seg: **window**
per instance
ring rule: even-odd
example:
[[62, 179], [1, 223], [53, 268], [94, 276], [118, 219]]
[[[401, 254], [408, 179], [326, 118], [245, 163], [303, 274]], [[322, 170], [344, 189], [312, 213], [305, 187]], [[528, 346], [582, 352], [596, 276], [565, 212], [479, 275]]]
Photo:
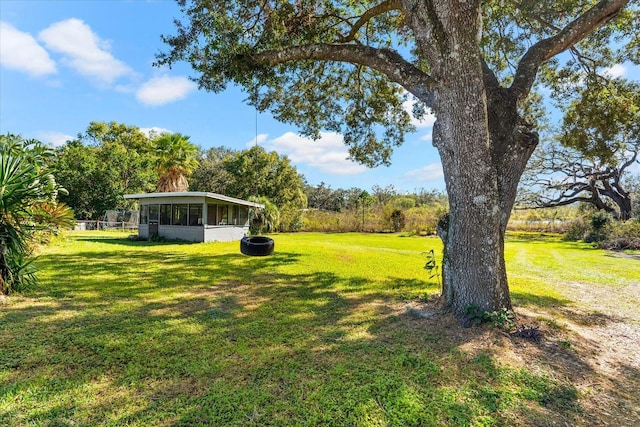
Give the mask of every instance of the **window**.
[[148, 205], [148, 220], [151, 221], [157, 222], [158, 221], [159, 211], [159, 205], [155, 204], [153, 205]]
[[181, 225], [185, 226], [188, 225], [187, 219], [188, 215], [188, 204], [177, 204], [173, 205], [172, 214], [172, 225]]
[[219, 225], [226, 225], [229, 223], [228, 220], [228, 206], [226, 205], [218, 205], [218, 211], [217, 220]]
[[160, 205], [160, 225], [171, 225], [171, 205], [169, 204], [162, 204], [164, 205]]
[[189, 225], [192, 226], [197, 226], [202, 225], [202, 205], [200, 204], [189, 204]]
[[149, 209], [148, 205], [141, 205], [140, 208], [140, 214], [139, 223], [142, 224], [148, 224]]
[[229, 215], [228, 222], [230, 224], [237, 224], [236, 219], [237, 221], [237, 210], [238, 206], [237, 205], [233, 205], [228, 207], [228, 217]]
[[246, 225], [248, 221], [248, 213], [249, 215], [248, 208], [245, 206], [240, 206], [239, 209], [239, 217], [238, 224], [241, 225]]
[[208, 204], [207, 207], [207, 219], [206, 224], [209, 225], [217, 225], [217, 205], [213, 204]]

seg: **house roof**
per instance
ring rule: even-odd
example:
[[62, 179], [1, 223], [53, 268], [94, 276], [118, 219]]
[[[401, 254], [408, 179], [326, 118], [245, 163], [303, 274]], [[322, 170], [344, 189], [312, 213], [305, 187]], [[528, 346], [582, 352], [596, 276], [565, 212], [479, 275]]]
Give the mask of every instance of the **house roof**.
[[232, 203], [247, 206], [260, 208], [264, 208], [264, 205], [215, 193], [203, 192], [157, 192], [155, 193], [129, 194], [124, 195], [124, 199], [140, 199], [165, 198], [170, 197], [174, 198], [191, 197], [200, 197]]

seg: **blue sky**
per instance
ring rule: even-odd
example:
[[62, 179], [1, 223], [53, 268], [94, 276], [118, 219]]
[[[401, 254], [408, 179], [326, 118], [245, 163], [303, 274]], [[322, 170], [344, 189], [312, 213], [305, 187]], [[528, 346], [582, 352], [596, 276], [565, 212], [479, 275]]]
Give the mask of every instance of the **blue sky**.
[[[401, 192], [444, 187], [439, 158], [431, 143], [432, 116], [418, 124], [418, 131], [408, 136], [403, 146], [395, 150], [390, 167], [366, 168], [347, 159], [348, 154], [340, 135], [327, 133], [317, 142], [299, 137], [295, 128], [275, 121], [269, 114], [256, 114], [255, 110], [243, 102], [245, 96], [240, 89], [232, 87], [220, 94], [201, 91], [187, 77], [193, 74], [188, 64], [178, 64], [171, 69], [153, 67], [155, 54], [166, 49], [159, 36], [174, 33], [173, 19], [182, 17], [174, 0], [74, 0], [0, 0], [0, 134], [10, 132], [58, 145], [84, 131], [91, 121], [114, 121], [150, 130], [177, 132], [190, 136], [192, 142], [204, 148], [215, 146], [243, 149], [257, 142], [266, 148], [287, 156], [312, 186], [324, 182], [334, 188], [393, 186]], [[628, 67], [619, 66], [614, 72], [621, 75], [629, 72]]]

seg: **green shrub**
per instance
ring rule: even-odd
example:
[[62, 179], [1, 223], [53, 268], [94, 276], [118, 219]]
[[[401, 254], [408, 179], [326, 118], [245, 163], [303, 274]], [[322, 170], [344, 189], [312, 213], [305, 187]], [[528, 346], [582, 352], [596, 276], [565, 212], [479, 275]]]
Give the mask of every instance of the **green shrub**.
[[583, 218], [573, 221], [564, 236], [566, 240], [578, 241], [581, 240], [590, 243], [595, 243], [599, 248], [611, 250], [615, 250], [640, 249], [640, 220], [636, 219], [632, 219], [627, 221], [615, 221], [611, 215], [603, 212], [595, 212]]
[[604, 231], [605, 237], [597, 244], [601, 248], [611, 250], [627, 250], [631, 249], [636, 250], [640, 250], [640, 220], [633, 219], [623, 222], [611, 222], [607, 224]]
[[572, 222], [565, 234], [565, 239], [576, 241], [581, 240], [590, 243], [595, 243], [603, 241], [607, 239], [608, 230], [607, 226], [613, 222], [613, 218], [610, 214], [600, 211], [593, 212], [577, 220]]
[[421, 206], [405, 211], [405, 231], [406, 231], [421, 235], [431, 235], [435, 234], [437, 225], [440, 218], [446, 211], [446, 207], [442, 206], [435, 206], [431, 207]]
[[54, 151], [37, 140], [25, 140], [20, 136], [7, 134], [0, 136], [0, 294], [6, 294], [32, 286], [36, 280], [30, 256], [34, 245], [43, 233], [52, 233], [58, 226], [69, 225], [72, 221], [70, 209], [62, 207], [56, 209], [56, 199], [58, 192], [65, 191], [56, 182], [54, 177], [46, 167], [47, 162], [54, 156]]
[[394, 232], [398, 232], [402, 230], [404, 228], [405, 224], [405, 216], [404, 214], [401, 210], [397, 209], [391, 213], [391, 215], [390, 219], [392, 228]]
[[581, 218], [575, 220], [571, 222], [567, 230], [564, 235], [565, 240], [576, 241], [583, 240], [584, 236], [586, 236], [590, 229], [590, 225], [583, 219]]

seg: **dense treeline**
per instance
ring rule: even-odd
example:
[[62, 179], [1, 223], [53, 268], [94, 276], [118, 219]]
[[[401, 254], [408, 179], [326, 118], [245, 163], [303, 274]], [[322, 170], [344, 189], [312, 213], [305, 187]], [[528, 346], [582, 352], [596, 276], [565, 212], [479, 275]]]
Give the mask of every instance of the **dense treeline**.
[[60, 195], [60, 200], [72, 208], [77, 219], [101, 219], [107, 210], [116, 209], [130, 209], [134, 207], [133, 202], [122, 199], [124, 194], [154, 191], [158, 177], [155, 167], [155, 157], [150, 145], [150, 138], [136, 127], [113, 122], [107, 123], [92, 122], [84, 133], [79, 134], [75, 140], [69, 141], [63, 146], [57, 149], [55, 167], [55, 175], [59, 183], [68, 190], [68, 195]]
[[354, 231], [377, 232], [397, 232], [401, 231], [419, 234], [433, 234], [439, 219], [447, 211], [447, 199], [444, 193], [434, 190], [420, 190], [414, 193], [406, 194], [399, 193], [393, 186], [384, 187], [374, 186], [370, 193], [359, 188], [341, 189], [334, 190], [323, 182], [314, 187], [307, 185], [305, 190], [308, 198], [308, 208], [305, 213], [304, 229], [311, 231], [326, 231], [339, 232]]
[[[133, 201], [123, 199], [124, 194], [141, 193], [164, 190], [168, 177], [174, 176], [173, 182], [186, 178], [189, 190], [213, 192], [243, 199], [260, 197], [268, 199], [278, 210], [278, 231], [318, 230], [327, 231], [368, 231], [372, 232], [405, 231], [426, 234], [433, 233], [438, 219], [447, 209], [447, 199], [442, 192], [421, 190], [411, 194], [401, 194], [391, 186], [384, 188], [375, 186], [369, 191], [360, 188], [334, 189], [323, 183], [311, 186], [286, 157], [257, 146], [244, 150], [233, 150], [222, 146], [203, 149], [190, 143], [187, 136], [179, 134], [166, 135], [146, 134], [137, 127], [119, 123], [92, 122], [83, 133], [56, 150], [54, 166], [56, 177], [62, 186], [68, 189], [68, 194], [60, 195], [60, 200], [72, 209], [77, 219], [101, 220], [107, 210], [120, 209], [136, 209]], [[177, 182], [168, 187], [184, 188]]]
[[[190, 143], [188, 137], [180, 134], [146, 134], [137, 127], [119, 123], [91, 122], [84, 133], [56, 150], [50, 165], [58, 183], [69, 191], [58, 194], [58, 200], [71, 208], [77, 219], [102, 219], [108, 209], [136, 209], [135, 202], [123, 198], [124, 194], [164, 191], [168, 188], [213, 192], [243, 199], [267, 198], [277, 210], [276, 231], [375, 232], [404, 232], [425, 235], [434, 234], [439, 220], [448, 210], [448, 201], [444, 192], [422, 189], [409, 193], [401, 193], [392, 186], [375, 186], [369, 190], [359, 188], [335, 189], [323, 182], [311, 186], [286, 157], [257, 146], [244, 150], [235, 150], [222, 146], [203, 149]], [[601, 239], [606, 228], [594, 231], [592, 224], [599, 224], [598, 219], [591, 219], [593, 212], [588, 209], [517, 210], [509, 226], [511, 230], [566, 232], [569, 237], [588, 240]], [[640, 185], [629, 185], [631, 197], [636, 198]]]

